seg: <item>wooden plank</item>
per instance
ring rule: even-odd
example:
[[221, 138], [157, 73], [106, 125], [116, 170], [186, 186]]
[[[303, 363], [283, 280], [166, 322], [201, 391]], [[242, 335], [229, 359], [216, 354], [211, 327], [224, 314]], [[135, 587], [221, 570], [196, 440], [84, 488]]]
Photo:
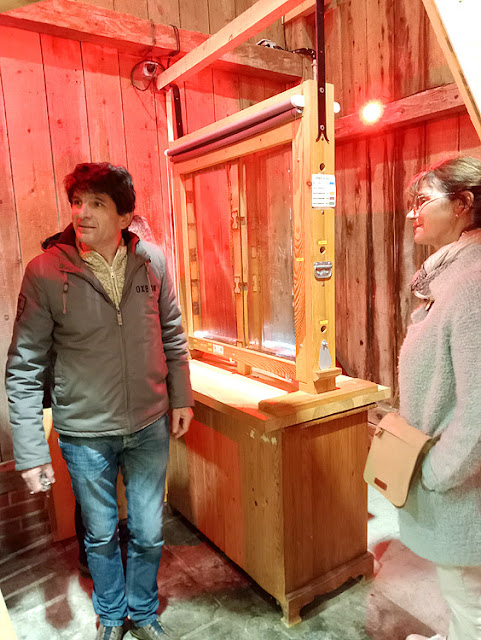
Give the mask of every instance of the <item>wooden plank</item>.
[[304, 168], [301, 160], [304, 150], [303, 131], [299, 120], [295, 126], [292, 144], [293, 224], [293, 249], [294, 271], [294, 307], [296, 354], [296, 381], [307, 383], [308, 379], [309, 365], [311, 360], [312, 346], [308, 341], [307, 328], [307, 315], [309, 315], [306, 305], [306, 282], [308, 282], [307, 265], [305, 257], [306, 251], [306, 235], [305, 231], [306, 219], [306, 206], [305, 201], [306, 191], [303, 187], [304, 175]]
[[239, 76], [222, 70], [213, 70], [213, 85], [214, 107], [215, 120], [217, 121], [227, 117], [238, 112], [240, 108], [239, 103]]
[[334, 99], [340, 104], [341, 110], [340, 114], [348, 115], [347, 105], [342, 104], [343, 96], [343, 62], [342, 58], [339, 54], [342, 48], [341, 27], [341, 17], [339, 8], [325, 14], [325, 44], [326, 66], [326, 81], [333, 85], [334, 89]]
[[414, 123], [457, 113], [465, 112], [465, 106], [458, 88], [456, 84], [450, 84], [421, 92], [385, 105], [383, 115], [379, 123], [373, 126], [366, 126], [360, 119], [357, 113], [340, 118], [335, 121], [335, 133], [337, 142], [347, 140], [357, 136], [376, 134], [388, 128], [393, 127], [410, 125]]
[[33, 4], [41, 0], [0, 0], [0, 13], [8, 11], [29, 5]]
[[169, 147], [168, 136], [168, 125], [166, 92], [155, 93], [155, 105], [157, 136], [157, 150], [159, 154], [159, 162], [161, 193], [161, 204], [160, 209], [157, 213], [159, 220], [153, 225], [161, 230], [158, 239], [164, 250], [171, 275], [175, 282], [177, 277], [175, 265], [176, 263], [174, 255], [174, 227], [172, 197], [170, 186], [170, 162], [163, 153]]
[[[186, 107], [185, 112], [185, 121], [186, 129], [185, 133], [191, 133], [213, 123], [215, 118], [214, 111], [213, 78], [211, 69], [205, 69], [198, 74], [193, 79], [185, 81], [185, 103]], [[182, 141], [186, 140], [182, 137]]]
[[459, 152], [459, 117], [455, 115], [450, 117], [426, 123], [426, 135], [425, 139], [426, 143], [426, 164], [433, 164], [448, 158]]
[[148, 17], [155, 23], [159, 23], [165, 25], [173, 25], [180, 26], [179, 0], [170, 0], [167, 2], [164, 0], [147, 0], [148, 4]]
[[143, 19], [149, 19], [148, 6], [148, 0], [114, 0], [113, 5], [114, 10], [119, 13], [130, 14]]
[[445, 55], [439, 43], [435, 32], [429, 19], [426, 19], [426, 26], [427, 50], [427, 58], [424, 63], [426, 70], [426, 83], [425, 88], [432, 88], [444, 85], [448, 85], [455, 82], [453, 75], [450, 69]]
[[454, 3], [444, 0], [423, 0], [424, 6], [452, 73], [465, 102], [467, 109], [477, 133], [481, 138], [481, 76], [478, 61], [481, 50], [481, 39], [477, 25], [479, 14], [479, 4], [474, 0], [466, 0], [462, 2]]
[[239, 77], [239, 105], [241, 110], [246, 109], [263, 101], [265, 97], [265, 92], [264, 83], [262, 80], [254, 82], [249, 76], [242, 74]]
[[[414, 245], [413, 240], [412, 222], [404, 218], [408, 210], [409, 198], [407, 187], [412, 177], [420, 171], [425, 164], [425, 125], [415, 125], [408, 128], [401, 129], [395, 132], [395, 154], [396, 170], [394, 176], [394, 211], [400, 214], [394, 216], [394, 238], [395, 242], [394, 255], [394, 288], [398, 297], [394, 310], [394, 352], [398, 354], [407, 329], [412, 311], [418, 306], [419, 302], [410, 290], [409, 284], [414, 274], [429, 253], [429, 247]], [[393, 388], [393, 397], [397, 396], [397, 388]]]
[[[209, 33], [214, 34], [222, 28], [224, 27], [236, 17], [236, 4], [234, 0], [208, 0]], [[204, 31], [201, 29], [196, 29], [195, 30]]]
[[[0, 75], [0, 218], [2, 222], [0, 226], [0, 246], [9, 249], [3, 251], [0, 263], [0, 298], [2, 302], [2, 316], [0, 316], [0, 365], [4, 371], [8, 350], [12, 335], [13, 324], [16, 313], [17, 298], [22, 278], [22, 264], [19, 241], [10, 156], [9, 142], [6, 124], [4, 99], [2, 79]], [[5, 386], [1, 384], [0, 393], [0, 461], [4, 462], [13, 459], [13, 450]]]
[[86, 99], [89, 127], [92, 162], [109, 162], [125, 166], [127, 162], [122, 102], [120, 86], [118, 52], [114, 49], [86, 43], [82, 43], [82, 51], [84, 66]]
[[204, 33], [211, 33], [209, 30], [209, 4], [208, 0], [196, 0], [194, 3], [189, 0], [179, 0], [179, 7], [180, 21], [179, 25], [181, 28]]
[[368, 190], [370, 223], [366, 259], [370, 292], [368, 300], [368, 351], [367, 356], [370, 378], [386, 386], [394, 386], [397, 376], [397, 360], [398, 356], [393, 347], [393, 337], [395, 333], [395, 315], [393, 311], [398, 303], [398, 293], [395, 288], [394, 259], [395, 246], [394, 219], [403, 216], [402, 211], [398, 216], [395, 208], [394, 175], [396, 170], [394, 132], [370, 137], [367, 142], [368, 162]]
[[252, 350], [239, 348], [228, 344], [224, 344], [219, 341], [188, 337], [189, 348], [212, 354], [214, 352], [213, 345], [216, 345], [216, 353], [222, 357], [225, 358], [243, 362], [252, 367], [256, 367], [265, 371], [268, 371], [282, 378], [289, 380], [295, 379], [295, 365], [290, 361], [278, 357], [256, 352]]
[[[366, 50], [367, 80], [367, 99], [380, 100], [384, 103], [390, 103], [394, 98], [394, 77], [395, 51], [394, 47], [395, 27], [395, 3], [380, 2], [380, 0], [366, 0], [367, 30]], [[383, 4], [385, 10], [380, 10]]]
[[59, 229], [51, 147], [48, 122], [44, 75], [39, 36], [30, 32], [7, 28], [0, 28], [0, 67], [2, 75], [10, 154], [23, 265], [41, 252], [40, 243]]
[[342, 96], [338, 95], [344, 111], [350, 113], [359, 109], [365, 103], [367, 85], [366, 80], [367, 76], [366, 41], [366, 0], [351, 0], [340, 4], [338, 9], [341, 22], [341, 50], [336, 53], [341, 62], [343, 77], [343, 91]]
[[296, 19], [310, 15], [315, 12], [316, 4], [316, 0], [304, 0], [295, 8], [286, 13], [284, 17], [284, 21], [286, 24]]
[[[279, 19], [257, 33], [252, 35], [248, 40], [254, 44], [263, 39], [267, 39], [273, 41], [279, 46], [285, 48], [284, 31], [284, 27], [280, 19]], [[235, 0], [235, 15], [238, 16], [244, 12], [256, 3], [256, 0]]]
[[336, 345], [337, 357], [341, 367], [350, 375], [361, 378], [367, 378], [367, 298], [368, 276], [366, 268], [367, 214], [367, 186], [367, 144], [363, 139], [338, 145], [336, 152], [336, 174], [338, 199], [336, 207], [336, 274]]
[[[173, 28], [168, 24], [156, 24], [153, 35], [151, 22], [124, 13], [120, 21], [118, 13], [97, 6], [89, 7], [71, 0], [43, 0], [43, 2], [6, 13], [0, 15], [0, 25], [10, 26], [70, 39], [113, 47], [119, 50], [144, 55], [147, 50], [153, 55], [162, 57], [176, 48], [176, 40]], [[296, 54], [248, 44], [244, 44], [222, 56], [214, 65], [220, 68], [241, 70], [246, 73], [261, 73], [267, 76], [277, 74], [281, 77], [293, 80], [302, 77], [302, 60]], [[209, 35], [195, 32], [179, 29], [181, 55], [187, 53], [207, 40]], [[177, 19], [165, 21], [178, 24]]]
[[82, 3], [90, 5], [97, 7], [103, 7], [101, 8], [112, 10], [114, 5], [114, 0], [82, 0]]
[[395, 84], [393, 99], [400, 99], [426, 89], [426, 81], [427, 71], [426, 67], [428, 42], [426, 36], [426, 15], [420, 2], [412, 2], [412, 0], [396, 0], [395, 7], [395, 29], [394, 38], [396, 73], [394, 78]]
[[295, 6], [300, 0], [259, 0], [255, 5], [236, 18], [195, 50], [190, 52], [183, 58], [174, 64], [157, 79], [157, 88], [160, 89], [181, 78], [185, 79], [197, 73], [226, 52], [232, 50], [235, 46], [277, 19], [282, 16], [284, 12]]
[[140, 59], [127, 53], [119, 53], [119, 63], [123, 118], [128, 169], [132, 176], [136, 194], [136, 203], [135, 212], [147, 219], [156, 239], [160, 240], [164, 236], [164, 231], [162, 218], [159, 214], [163, 206], [162, 199], [160, 164], [160, 156], [158, 146], [157, 121], [155, 99], [153, 92], [149, 90], [142, 92], [135, 89], [132, 85], [130, 78], [130, 71]]
[[459, 148], [461, 153], [481, 159], [481, 142], [468, 114], [459, 116], [460, 129], [459, 138]]
[[[319, 402], [319, 398], [314, 395], [299, 391], [287, 394], [282, 396], [260, 401], [257, 405], [261, 411], [277, 416], [287, 415], [296, 409], [305, 408], [316, 406]], [[345, 376], [341, 376], [342, 387], [342, 391], [338, 389], [326, 392], [322, 396], [324, 401], [334, 398], [338, 400], [348, 399], [364, 394], [370, 389], [377, 391], [378, 385], [375, 383]]]
[[[334, 209], [327, 207], [320, 210], [314, 209], [312, 203], [312, 175], [319, 173], [334, 174], [334, 140], [332, 102], [333, 104], [333, 87], [326, 84], [327, 120], [326, 134], [331, 143], [324, 140], [316, 141], [318, 120], [316, 95], [317, 86], [314, 80], [304, 83], [306, 104], [301, 122], [303, 141], [303, 150], [301, 158], [301, 184], [304, 191], [303, 203], [305, 220], [304, 231], [306, 274], [305, 296], [306, 314], [306, 336], [310, 343], [306, 351], [307, 379], [306, 386], [300, 384], [300, 389], [312, 393], [317, 393], [335, 388], [336, 363], [335, 302], [334, 288], [335, 274], [335, 246]], [[315, 279], [314, 272], [314, 264], [320, 260], [332, 262], [333, 268], [332, 277], [322, 282]], [[319, 376], [319, 355], [323, 341], [326, 341], [331, 359], [331, 365]]]
[[73, 170], [77, 163], [90, 161], [90, 148], [86, 106], [84, 81], [80, 43], [41, 34], [41, 43], [44, 67], [50, 131], [60, 226], [62, 230], [71, 220], [71, 210], [63, 185], [63, 178]]
[[[243, 505], [245, 529], [245, 563], [242, 568], [263, 588], [270, 593], [279, 595], [283, 592], [285, 583], [284, 570], [284, 540], [282, 482], [282, 435], [274, 433], [272, 437], [263, 437], [261, 433], [249, 431], [244, 425], [235, 425], [242, 428], [243, 437], [241, 443]], [[261, 540], [268, 541], [268, 545], [258, 544]]]
[[244, 332], [244, 303], [245, 289], [248, 283], [244, 281], [243, 265], [241, 228], [245, 221], [241, 219], [239, 184], [239, 164], [235, 161], [226, 165], [226, 173], [228, 193], [228, 201], [230, 213], [230, 254], [232, 257], [232, 262], [234, 277], [234, 288], [235, 310], [237, 337], [237, 346], [242, 347], [247, 347]]
[[286, 541], [286, 558], [291, 559], [286, 564], [286, 591], [290, 592], [307, 584], [314, 578], [340, 566], [365, 551], [367, 543], [367, 487], [362, 478], [367, 450], [367, 435], [366, 412], [359, 413], [302, 429], [294, 428], [283, 432], [283, 478], [285, 485], [284, 506]]
[[59, 445], [58, 436], [53, 427], [52, 417], [52, 413], [51, 409], [45, 409], [43, 415], [43, 424], [46, 438], [48, 442], [52, 465], [55, 475], [55, 482], [52, 486], [48, 502], [48, 509], [53, 540], [56, 542], [75, 536], [75, 520], [74, 516], [76, 503], [72, 488], [70, 477], [66, 463], [62, 456]]

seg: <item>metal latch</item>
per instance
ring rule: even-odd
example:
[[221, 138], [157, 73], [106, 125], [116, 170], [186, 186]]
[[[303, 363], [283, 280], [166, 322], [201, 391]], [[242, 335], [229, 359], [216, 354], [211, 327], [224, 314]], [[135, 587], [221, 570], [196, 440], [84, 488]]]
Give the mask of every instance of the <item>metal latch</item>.
[[329, 279], [332, 275], [332, 269], [333, 265], [331, 261], [320, 261], [314, 263], [314, 275], [317, 280], [324, 280]]

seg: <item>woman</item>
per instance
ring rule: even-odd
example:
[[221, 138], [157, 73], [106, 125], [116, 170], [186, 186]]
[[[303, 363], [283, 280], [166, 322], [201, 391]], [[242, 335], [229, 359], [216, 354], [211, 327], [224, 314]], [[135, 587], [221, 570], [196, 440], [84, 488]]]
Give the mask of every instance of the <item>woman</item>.
[[[423, 302], [414, 312], [399, 358], [400, 414], [412, 425], [431, 436], [441, 436], [423, 462], [421, 478], [412, 486], [406, 505], [399, 513], [401, 540], [418, 555], [436, 563], [442, 592], [452, 611], [448, 640], [481, 640], [481, 162], [474, 158], [459, 157], [450, 159], [420, 173], [411, 182], [413, 205], [406, 218], [413, 221], [415, 243], [432, 246], [437, 251], [428, 258], [414, 278], [410, 288]], [[408, 640], [422, 640], [425, 636], [409, 635]], [[437, 634], [433, 639], [442, 640]]]

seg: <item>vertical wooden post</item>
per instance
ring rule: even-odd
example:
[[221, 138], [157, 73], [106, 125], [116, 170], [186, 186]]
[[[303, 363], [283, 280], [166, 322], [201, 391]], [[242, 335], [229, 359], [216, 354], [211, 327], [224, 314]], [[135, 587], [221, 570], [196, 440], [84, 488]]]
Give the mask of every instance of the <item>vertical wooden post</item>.
[[[312, 203], [312, 175], [317, 174], [334, 174], [334, 131], [333, 108], [333, 85], [326, 85], [327, 97], [327, 136], [330, 142], [316, 141], [317, 131], [317, 85], [315, 81], [304, 82], [305, 107], [302, 121], [303, 167], [300, 173], [300, 187], [303, 192], [304, 230], [306, 334], [311, 343], [306, 346], [306, 360], [305, 364], [308, 368], [305, 383], [300, 383], [300, 389], [309, 393], [318, 393], [335, 389], [335, 376], [341, 372], [336, 367], [335, 346], [334, 252], [335, 247], [334, 224], [334, 208], [313, 209]], [[315, 262], [331, 262], [333, 266], [332, 276], [324, 280], [317, 280], [314, 274]], [[324, 340], [327, 344], [331, 360], [330, 368], [319, 370], [319, 354]]]

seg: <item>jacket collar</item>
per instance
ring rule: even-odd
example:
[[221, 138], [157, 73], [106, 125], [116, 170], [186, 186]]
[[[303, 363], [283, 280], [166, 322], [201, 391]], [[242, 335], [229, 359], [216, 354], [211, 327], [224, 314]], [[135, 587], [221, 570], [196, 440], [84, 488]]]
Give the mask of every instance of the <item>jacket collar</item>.
[[[70, 265], [62, 263], [61, 270], [72, 270], [72, 266], [76, 267], [73, 270], [83, 270], [84, 264], [79, 254], [76, 244], [76, 237], [72, 222], [61, 233], [48, 239], [49, 242], [47, 250], [56, 249], [63, 254]], [[139, 244], [139, 237], [127, 229], [122, 231], [122, 235], [127, 249], [127, 255], [136, 256], [136, 253], [145, 262], [144, 251], [137, 252], [142, 247]]]

